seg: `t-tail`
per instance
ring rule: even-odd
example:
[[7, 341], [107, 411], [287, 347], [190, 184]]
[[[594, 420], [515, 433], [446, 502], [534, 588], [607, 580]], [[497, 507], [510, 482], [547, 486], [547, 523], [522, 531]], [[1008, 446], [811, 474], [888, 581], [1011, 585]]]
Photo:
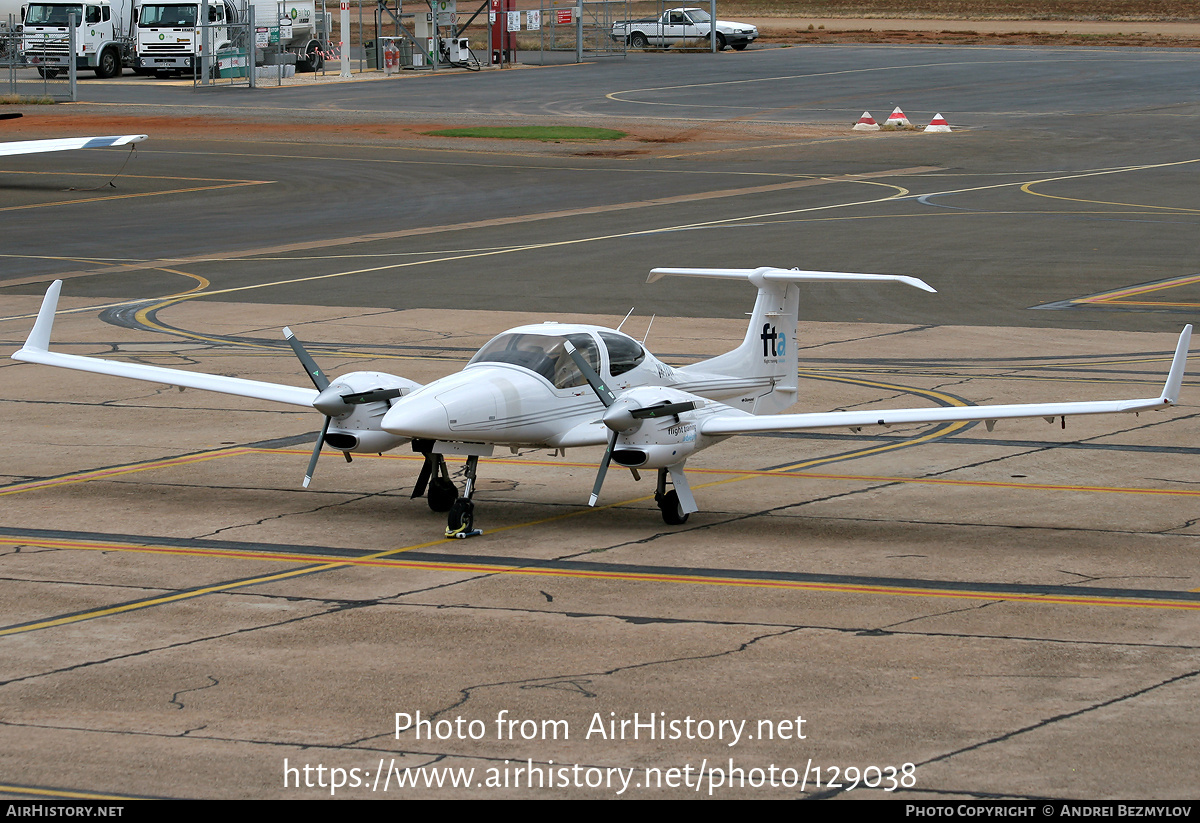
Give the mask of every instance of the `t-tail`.
[[796, 342], [800, 296], [799, 283], [851, 281], [884, 282], [900, 282], [931, 292], [936, 291], [918, 278], [908, 276], [791, 270], [769, 267], [753, 269], [654, 268], [647, 281], [653, 282], [666, 275], [747, 280], [759, 289], [743, 343], [732, 351], [678, 370], [697, 379], [688, 389], [707, 396], [728, 392], [725, 401], [758, 414], [777, 413], [794, 404], [798, 398], [798, 358]]

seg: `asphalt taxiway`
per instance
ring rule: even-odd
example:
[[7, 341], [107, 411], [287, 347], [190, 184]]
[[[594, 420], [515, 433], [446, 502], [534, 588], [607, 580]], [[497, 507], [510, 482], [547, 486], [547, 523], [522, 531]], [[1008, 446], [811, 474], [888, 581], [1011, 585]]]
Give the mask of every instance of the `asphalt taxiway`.
[[[688, 463], [702, 510], [680, 528], [663, 527], [645, 484], [611, 473], [600, 508], [586, 508], [598, 450], [498, 456], [481, 464], [477, 540], [442, 541], [442, 518], [408, 497], [420, 458], [400, 451], [346, 463], [326, 453], [309, 491], [298, 483], [320, 418], [299, 410], [4, 361], [1, 546], [0, 771], [7, 796], [328, 797], [331, 768], [345, 770], [338, 797], [616, 796], [611, 769], [634, 770], [623, 796], [815, 797], [1180, 797], [1194, 794], [1197, 578], [1194, 378], [1173, 410], [1136, 417], [907, 429], [731, 439]], [[920, 275], [940, 291], [824, 285], [805, 290], [800, 341], [805, 409], [1154, 396], [1179, 328], [1195, 316], [1197, 284], [1193, 57], [1184, 51], [852, 48], [822, 47], [717, 55], [637, 55], [624, 62], [258, 92], [198, 93], [134, 81], [86, 86], [83, 105], [25, 112], [21, 138], [109, 126], [152, 134], [133, 158], [101, 151], [0, 162], [2, 341], [17, 349], [49, 279], [67, 280], [54, 339], [64, 350], [301, 385], [305, 377], [277, 330], [291, 325], [328, 372], [377, 368], [425, 381], [459, 368], [490, 335], [530, 320], [583, 318], [625, 326], [676, 364], [724, 351], [742, 336], [753, 293], [746, 285], [642, 281], [652, 265], [781, 266]], [[611, 144], [460, 143], [419, 133], [437, 125], [517, 120], [623, 127], [632, 136]], [[960, 130], [949, 135], [849, 133], [863, 108], [882, 116], [897, 104], [915, 120], [941, 110]], [[475, 769], [466, 786], [396, 788], [419, 768]], [[685, 735], [609, 734], [635, 716], [682, 723]], [[776, 784], [728, 786], [731, 771], [774, 768]], [[556, 765], [571, 784], [532, 789], [520, 782]], [[737, 742], [700, 733], [723, 720], [747, 723]], [[416, 714], [445, 726], [396, 732], [395, 714]], [[848, 789], [847, 766], [869, 782]]]

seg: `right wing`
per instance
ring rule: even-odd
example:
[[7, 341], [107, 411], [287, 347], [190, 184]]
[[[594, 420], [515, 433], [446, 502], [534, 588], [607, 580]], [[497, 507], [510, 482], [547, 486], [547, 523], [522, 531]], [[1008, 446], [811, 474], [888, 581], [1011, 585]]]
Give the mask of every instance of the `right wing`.
[[318, 393], [315, 389], [298, 387], [169, 368], [150, 366], [61, 353], [49, 350], [50, 336], [62, 282], [56, 279], [46, 293], [33, 328], [22, 348], [10, 356], [14, 360], [134, 379], [163, 384], [204, 390], [312, 408]]
[[1044, 417], [1050, 419], [1067, 416], [1159, 410], [1174, 405], [1178, 400], [1188, 353], [1192, 328], [1189, 323], [1181, 333], [1161, 396], [1149, 398], [1123, 400], [965, 406], [763, 415], [735, 414], [716, 414], [705, 419], [699, 425], [704, 435], [723, 436], [761, 432], [811, 430], [848, 427], [854, 429], [875, 425], [887, 427], [894, 425], [953, 422], [986, 421], [990, 425], [1001, 419]]

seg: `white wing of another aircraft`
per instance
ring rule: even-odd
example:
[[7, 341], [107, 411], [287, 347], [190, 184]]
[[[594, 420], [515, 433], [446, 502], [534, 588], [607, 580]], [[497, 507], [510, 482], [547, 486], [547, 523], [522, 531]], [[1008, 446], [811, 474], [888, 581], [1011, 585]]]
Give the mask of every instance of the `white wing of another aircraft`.
[[0, 143], [0, 156], [5, 156], [95, 148], [116, 147], [138, 143], [147, 139], [147, 135], [123, 135], [117, 136], [77, 137]]

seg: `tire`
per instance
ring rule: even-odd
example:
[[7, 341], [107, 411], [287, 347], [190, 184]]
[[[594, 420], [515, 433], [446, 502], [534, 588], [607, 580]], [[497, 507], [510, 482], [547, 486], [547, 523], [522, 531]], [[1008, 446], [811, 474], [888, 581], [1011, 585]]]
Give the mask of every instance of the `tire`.
[[687, 522], [690, 515], [682, 512], [678, 496], [676, 490], [671, 490], [657, 500], [658, 505], [661, 511], [664, 522], [668, 525], [681, 525]]
[[298, 62], [297, 71], [311, 72], [315, 73], [323, 67], [323, 58], [320, 53], [320, 44], [316, 41], [310, 41], [306, 47], [303, 59]]
[[459, 497], [459, 492], [454, 483], [441, 477], [436, 477], [429, 481], [427, 495], [428, 505], [433, 512], [449, 512]]
[[465, 498], [459, 498], [453, 503], [448, 516], [446, 534], [450, 536], [462, 532], [470, 532], [473, 528], [473, 501]]
[[645, 34], [641, 32], [634, 32], [629, 37], [629, 47], [633, 49], [648, 49], [650, 44]]
[[122, 65], [119, 53], [115, 50], [110, 48], [105, 50], [100, 56], [94, 71], [97, 78], [106, 79], [120, 76], [122, 72]]
[[726, 48], [727, 44], [726, 40], [723, 34], [718, 32], [716, 35], [716, 49], [718, 52], [722, 51]]
[[736, 51], [742, 51], [746, 49], [748, 44], [746, 43], [741, 43], [731, 46]]
[[40, 76], [46, 79], [52, 79], [58, 76], [59, 72], [59, 69], [38, 67], [37, 71]]

